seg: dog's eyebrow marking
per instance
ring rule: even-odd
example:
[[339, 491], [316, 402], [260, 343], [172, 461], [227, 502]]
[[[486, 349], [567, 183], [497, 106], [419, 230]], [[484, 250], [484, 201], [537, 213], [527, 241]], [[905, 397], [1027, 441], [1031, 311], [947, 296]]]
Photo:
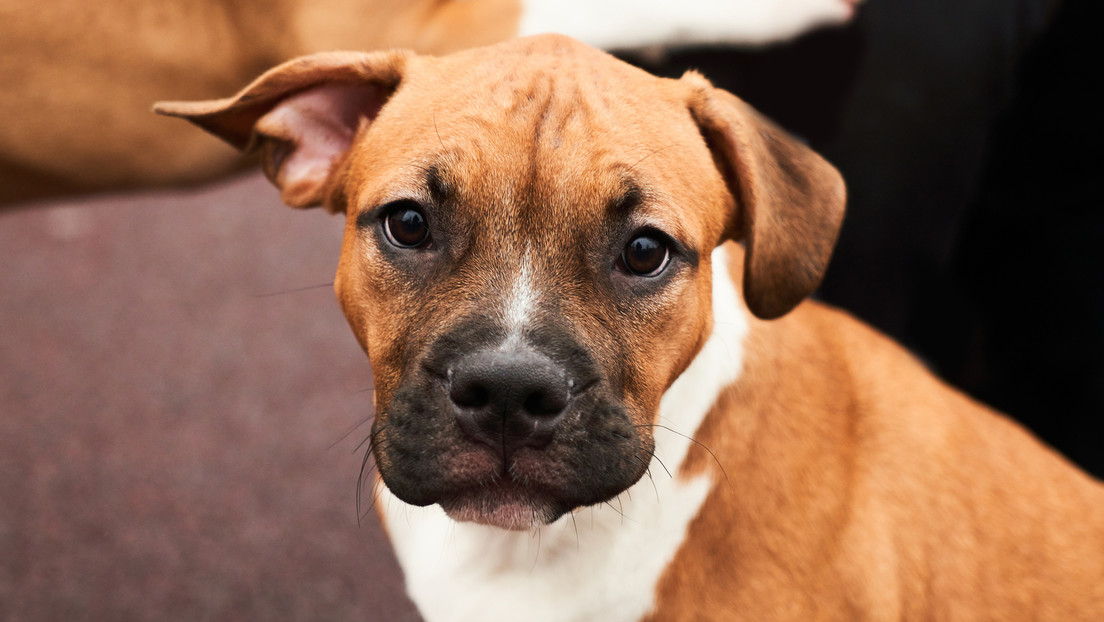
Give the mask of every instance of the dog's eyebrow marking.
[[448, 180], [448, 175], [439, 164], [433, 164], [425, 169], [425, 178], [426, 186], [434, 202], [439, 204], [446, 202], [449, 197], [453, 194], [453, 189]]
[[610, 201], [607, 208], [607, 212], [614, 216], [626, 216], [638, 208], [645, 200], [646, 194], [643, 188], [633, 180], [626, 180], [623, 184], [620, 194]]
[[[613, 220], [626, 220], [648, 203], [656, 203], [661, 206], [663, 201], [662, 196], [652, 192], [632, 178], [625, 176], [622, 181], [620, 193], [607, 203], [606, 214]], [[699, 264], [700, 257], [698, 251], [691, 245], [685, 244], [685, 231], [679, 222], [670, 222], [664, 225], [657, 222], [653, 225], [671, 237], [678, 252], [690, 265], [696, 268]]]

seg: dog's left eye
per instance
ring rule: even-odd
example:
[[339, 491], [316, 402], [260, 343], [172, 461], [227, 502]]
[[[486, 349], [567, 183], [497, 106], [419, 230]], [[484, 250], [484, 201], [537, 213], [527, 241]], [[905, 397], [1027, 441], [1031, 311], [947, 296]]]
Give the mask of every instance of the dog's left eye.
[[634, 237], [626, 244], [618, 261], [618, 266], [633, 275], [650, 277], [659, 275], [668, 265], [670, 258], [670, 252], [667, 242], [658, 234], [649, 232], [640, 234]]
[[383, 228], [388, 241], [396, 247], [405, 248], [416, 248], [426, 246], [430, 240], [428, 222], [423, 212], [412, 202], [404, 201], [387, 212], [383, 219]]

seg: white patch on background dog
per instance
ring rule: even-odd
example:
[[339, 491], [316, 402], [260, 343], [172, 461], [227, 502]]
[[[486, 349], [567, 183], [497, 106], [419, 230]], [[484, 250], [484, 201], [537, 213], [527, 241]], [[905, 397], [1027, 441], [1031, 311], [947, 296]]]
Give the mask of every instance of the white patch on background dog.
[[[513, 532], [449, 519], [437, 505], [422, 509], [403, 503], [381, 486], [378, 502], [407, 581], [408, 592], [428, 622], [471, 621], [636, 621], [653, 609], [656, 584], [675, 555], [716, 478], [709, 475], [677, 476], [692, 441], [674, 432], [656, 428], [656, 453], [674, 478], [653, 458], [651, 473], [612, 502], [579, 510], [552, 524], [526, 532]], [[727, 251], [719, 247], [712, 256], [714, 330], [700, 353], [667, 392], [661, 402], [659, 422], [684, 435], [693, 435], [723, 389], [736, 380], [742, 368], [742, 343], [748, 329], [746, 312], [727, 271]]]
[[628, 49], [655, 46], [710, 44], [759, 45], [792, 38], [816, 26], [846, 22], [854, 13], [852, 3], [844, 0], [522, 0], [523, 10], [519, 36], [555, 32], [571, 36], [591, 45], [607, 49]]

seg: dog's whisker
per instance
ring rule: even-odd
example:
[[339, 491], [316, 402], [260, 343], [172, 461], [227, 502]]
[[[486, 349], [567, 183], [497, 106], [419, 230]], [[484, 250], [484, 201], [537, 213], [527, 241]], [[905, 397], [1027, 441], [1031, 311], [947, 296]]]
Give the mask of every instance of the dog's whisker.
[[372, 499], [366, 510], [362, 513], [358, 513], [358, 526], [360, 525], [362, 520], [366, 519], [372, 512], [376, 506], [382, 493], [381, 487], [382, 477], [377, 472], [372, 485]]
[[[371, 500], [366, 509], [362, 509], [364, 493], [363, 495], [364, 486], [358, 484], [356, 507], [357, 518], [359, 527], [363, 519], [369, 515], [375, 506], [378, 499], [379, 492], [376, 488], [380, 480], [378, 472], [372, 477], [372, 482], [370, 490]], [[358, 477], [358, 482], [363, 478]], [[367, 473], [371, 473], [370, 469]]]
[[659, 148], [652, 151], [628, 167], [628, 171], [632, 171], [635, 167], [645, 160], [661, 152], [673, 147], [679, 146], [679, 143], [673, 143], [663, 147]]
[[343, 433], [341, 434], [339, 438], [330, 444], [327, 448], [327, 450], [331, 450], [338, 444], [347, 438], [358, 428], [374, 419], [374, 415], [370, 415], [363, 418]]
[[669, 477], [673, 479], [673, 475], [656, 453], [653, 451], [651, 454], [652, 458], [654, 458], [662, 467]]
[[[536, 569], [539, 559], [542, 543], [542, 530], [540, 527], [536, 527], [537, 547], [536, 553], [529, 571], [531, 575]], [[533, 515], [531, 520], [532, 524], [537, 525], [539, 517], [536, 515], [536, 511], [532, 510]]]
[[326, 287], [333, 287], [334, 283], [332, 282], [318, 284], [307, 286], [278, 291], [258, 294], [253, 294], [253, 298], [266, 298], [293, 293], [297, 293], [319, 289]]
[[605, 500], [604, 505], [608, 506], [611, 510], [620, 514], [622, 518], [622, 523], [623, 521], [624, 516], [610, 501], [606, 501]]
[[375, 444], [375, 441], [378, 437], [388, 426], [384, 425], [374, 430], [358, 444], [350, 453], [356, 453], [368, 442], [368, 451], [370, 454]]
[[580, 541], [577, 523], [574, 510], [571, 510], [569, 514], [573, 526], [576, 539], [576, 550], [578, 551], [580, 548]]
[[375, 508], [380, 502], [380, 498], [383, 494], [383, 476], [376, 472], [375, 476], [372, 482], [372, 503], [368, 504], [368, 509], [365, 509], [363, 514], [358, 519], [358, 525], [360, 524], [359, 521], [369, 517]]
[[657, 487], [651, 472], [650, 466], [645, 472], [648, 477], [650, 481], [656, 496], [656, 501], [659, 502], [660, 500], [660, 496], [658, 492], [658, 487]]
[[608, 507], [619, 515], [621, 520], [622, 527], [626, 521], [635, 522], [624, 513], [623, 507], [619, 494], [615, 499], [620, 507], [616, 507], [609, 501], [604, 502]]
[[[355, 500], [359, 527], [362, 515], [361, 509], [363, 494], [363, 489], [365, 476], [371, 472], [368, 468], [369, 461], [373, 455], [373, 450], [378, 450], [380, 446], [379, 442], [379, 434], [388, 426], [383, 426], [376, 430], [366, 439], [369, 444], [367, 449], [364, 454], [357, 480]], [[379, 471], [377, 463], [372, 462], [371, 468], [376, 470], [377, 476], [376, 480], [373, 484], [373, 500], [368, 512], [374, 507], [378, 496], [378, 484], [382, 477]], [[363, 445], [364, 441], [360, 444]]]
[[640, 424], [633, 427], [650, 427], [663, 429], [682, 437], [690, 441], [708, 452], [722, 472], [727, 483], [729, 480], [726, 470], [713, 451], [707, 446], [691, 436], [682, 433], [666, 425], [656, 423], [654, 424]]
[[[651, 465], [638, 456], [634, 456], [635, 459], [642, 464], [645, 468], [644, 474], [648, 476], [656, 496], [657, 503], [660, 499], [658, 489], [651, 471]], [[655, 457], [654, 450], [651, 456]]]
[[358, 475], [356, 487], [355, 502], [358, 525], [358, 528], [360, 526], [362, 513], [361, 511], [364, 480], [366, 473], [367, 464], [370, 456], [370, 452], [366, 452]]
[[440, 144], [441, 144], [442, 149], [445, 149], [445, 146], [441, 137], [437, 123], [436, 118], [436, 109], [433, 109], [431, 114], [435, 132]]
[[356, 453], [367, 443], [371, 446], [372, 433], [370, 434], [363, 439], [354, 447], [350, 453]]

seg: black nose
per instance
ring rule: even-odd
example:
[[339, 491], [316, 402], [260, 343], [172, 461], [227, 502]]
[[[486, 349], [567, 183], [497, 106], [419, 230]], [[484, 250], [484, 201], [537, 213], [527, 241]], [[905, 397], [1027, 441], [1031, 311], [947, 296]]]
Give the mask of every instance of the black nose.
[[449, 397], [455, 405], [457, 421], [462, 431], [472, 439], [501, 451], [506, 461], [520, 447], [543, 447], [551, 442], [555, 427], [570, 402], [573, 385], [562, 368], [543, 355], [523, 347], [480, 351], [465, 358], [450, 371]]

